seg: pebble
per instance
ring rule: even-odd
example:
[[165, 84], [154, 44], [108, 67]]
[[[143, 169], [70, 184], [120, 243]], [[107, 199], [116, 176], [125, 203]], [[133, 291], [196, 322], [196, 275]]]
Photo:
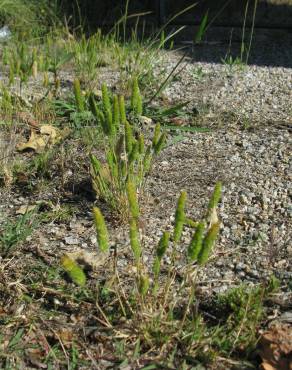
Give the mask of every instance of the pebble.
[[72, 236], [66, 236], [64, 239], [66, 244], [71, 245], [76, 245], [80, 244], [80, 242], [79, 238]]

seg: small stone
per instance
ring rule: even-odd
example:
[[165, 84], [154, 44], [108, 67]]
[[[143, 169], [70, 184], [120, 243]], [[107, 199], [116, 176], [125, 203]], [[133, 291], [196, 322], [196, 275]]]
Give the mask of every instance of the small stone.
[[256, 278], [259, 278], [259, 274], [257, 270], [251, 270], [248, 274], [250, 277], [258, 279]]
[[96, 236], [92, 235], [91, 237], [90, 235], [90, 241], [92, 244], [96, 244], [97, 240]]
[[235, 269], [236, 271], [240, 271], [244, 269], [245, 268], [245, 264], [241, 262], [240, 262], [236, 265]]
[[69, 245], [78, 245], [80, 242], [78, 238], [73, 236], [68, 236], [70, 237], [65, 237], [65, 243]]

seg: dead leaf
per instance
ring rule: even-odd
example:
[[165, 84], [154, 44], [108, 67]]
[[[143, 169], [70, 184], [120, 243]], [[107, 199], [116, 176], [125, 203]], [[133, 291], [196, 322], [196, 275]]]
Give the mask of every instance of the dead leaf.
[[50, 125], [41, 125], [38, 134], [33, 128], [31, 131], [30, 138], [26, 143], [22, 143], [17, 145], [17, 150], [22, 151], [30, 149], [38, 153], [42, 152], [46, 147], [51, 146], [55, 144], [62, 139], [68, 135], [68, 131], [60, 131], [56, 128]]
[[37, 121], [33, 118], [31, 114], [27, 112], [18, 112], [16, 116], [17, 116], [17, 118], [29, 125], [36, 129], [38, 129], [39, 125]]
[[34, 210], [36, 207], [36, 205], [23, 205], [18, 209], [16, 210], [16, 214], [19, 215], [23, 215], [29, 212]]
[[139, 120], [142, 124], [149, 125], [151, 125], [153, 122], [154, 121], [150, 118], [146, 116], [141, 116], [140, 115]]
[[38, 153], [40, 152], [46, 147], [47, 143], [45, 140], [45, 138], [36, 134], [34, 130], [31, 130], [31, 134], [29, 139], [26, 143], [22, 143], [17, 145], [17, 150], [20, 151], [24, 151], [28, 149], [30, 149], [35, 151]]
[[58, 136], [57, 129], [50, 125], [42, 125], [40, 128], [40, 133], [43, 135], [48, 135], [50, 137], [50, 141], [53, 143], [55, 143], [56, 139]]
[[104, 264], [108, 259], [108, 253], [102, 253], [92, 252], [86, 251], [82, 249], [77, 249], [73, 252], [67, 254], [69, 258], [73, 260], [82, 264], [84, 264], [91, 267], [92, 269], [96, 269], [100, 266]]
[[73, 341], [73, 332], [67, 329], [61, 329], [55, 333], [57, 337], [62, 343], [65, 347], [70, 348], [71, 345]]
[[173, 125], [178, 126], [184, 126], [182, 125], [186, 124], [186, 120], [182, 118], [178, 117], [173, 117], [175, 118], [171, 118], [170, 121]]
[[259, 353], [263, 361], [260, 368], [264, 370], [292, 370], [292, 329], [291, 325], [283, 324], [279, 324], [274, 326], [264, 333], [261, 338], [259, 344]]

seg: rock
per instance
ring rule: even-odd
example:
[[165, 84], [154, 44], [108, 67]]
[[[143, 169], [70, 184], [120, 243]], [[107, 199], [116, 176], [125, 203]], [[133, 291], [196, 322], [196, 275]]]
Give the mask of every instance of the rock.
[[77, 237], [71, 236], [66, 237], [64, 239], [66, 244], [71, 245], [77, 245], [81, 242], [80, 241]]

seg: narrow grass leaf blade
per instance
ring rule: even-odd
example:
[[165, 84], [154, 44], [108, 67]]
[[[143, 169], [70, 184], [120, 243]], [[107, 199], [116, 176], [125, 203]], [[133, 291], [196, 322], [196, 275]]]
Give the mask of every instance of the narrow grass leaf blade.
[[202, 40], [202, 38], [206, 30], [208, 18], [208, 9], [203, 18], [201, 22], [197, 33], [196, 34], [195, 39], [195, 43], [200, 43]]

